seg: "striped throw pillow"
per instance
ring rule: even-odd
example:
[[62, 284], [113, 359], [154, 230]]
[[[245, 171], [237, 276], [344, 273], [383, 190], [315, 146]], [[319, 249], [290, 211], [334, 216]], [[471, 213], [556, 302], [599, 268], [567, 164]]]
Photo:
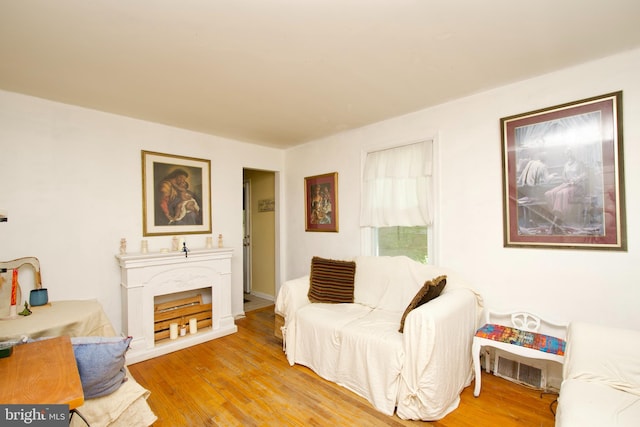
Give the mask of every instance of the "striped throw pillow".
[[328, 303], [353, 303], [354, 299], [354, 284], [356, 265], [355, 261], [343, 261], [327, 259], [319, 257], [313, 257], [311, 262], [310, 285], [308, 297], [311, 302]]

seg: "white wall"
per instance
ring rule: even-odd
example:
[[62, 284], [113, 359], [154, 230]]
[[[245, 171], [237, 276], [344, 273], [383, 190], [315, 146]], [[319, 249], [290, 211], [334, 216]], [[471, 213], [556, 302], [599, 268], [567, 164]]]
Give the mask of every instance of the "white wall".
[[[640, 153], [640, 79], [640, 49], [517, 83], [320, 140], [289, 150], [286, 155], [286, 211], [290, 213], [286, 226], [287, 266], [285, 279], [308, 273], [310, 258], [315, 255], [337, 258], [352, 256], [361, 252], [358, 220], [360, 201], [360, 167], [362, 152], [373, 146], [414, 141], [435, 136], [439, 147], [439, 195], [437, 217], [437, 258], [439, 264], [461, 271], [483, 295], [487, 307], [503, 310], [518, 308], [530, 310], [552, 319], [565, 321], [581, 320], [640, 329], [640, 251], [637, 245], [640, 235], [638, 218], [640, 213], [640, 170], [637, 166]], [[628, 252], [504, 248], [501, 193], [501, 146], [499, 118], [607, 93], [623, 89], [624, 145]], [[339, 233], [305, 233], [304, 228], [303, 177], [335, 171], [339, 172]]]
[[[0, 209], [9, 210], [9, 222], [0, 224], [0, 260], [8, 260], [24, 256], [37, 256], [41, 262], [43, 286], [48, 288], [50, 300], [98, 298], [117, 330], [121, 328], [120, 289], [120, 275], [115, 256], [118, 252], [120, 238], [127, 238], [129, 252], [139, 252], [142, 233], [141, 150], [145, 150], [210, 159], [212, 172], [212, 223], [214, 235], [223, 234], [225, 245], [234, 249], [232, 286], [234, 315], [242, 314], [242, 167], [281, 171], [284, 159], [283, 151], [225, 139], [7, 92], [0, 91]], [[170, 245], [171, 236], [148, 237], [150, 252]], [[184, 237], [190, 248], [204, 248], [206, 235], [188, 235]], [[26, 277], [21, 282], [27, 298], [32, 282]]]
[[[360, 168], [362, 152], [371, 147], [438, 137], [440, 176], [438, 263], [461, 270], [483, 295], [487, 306], [498, 309], [522, 307], [559, 320], [585, 320], [640, 329], [640, 312], [635, 307], [640, 299], [640, 252], [637, 247], [640, 232], [637, 219], [640, 212], [640, 170], [635, 168], [640, 155], [640, 123], [635, 119], [640, 114], [640, 49], [497, 89], [283, 151], [277, 150], [0, 91], [0, 209], [9, 210], [9, 223], [0, 223], [0, 260], [36, 255], [42, 263], [44, 285], [49, 289], [50, 299], [97, 298], [118, 330], [121, 326], [119, 273], [115, 258], [121, 236], [128, 239], [130, 251], [137, 251], [142, 235], [140, 150], [147, 150], [212, 159], [213, 234], [223, 233], [226, 245], [234, 248], [233, 314], [242, 313], [242, 167], [274, 171], [284, 180], [276, 183], [278, 235], [286, 237], [276, 243], [284, 256], [280, 264], [284, 279], [307, 273], [311, 255], [339, 258], [360, 254]], [[618, 90], [624, 90], [624, 145], [628, 252], [528, 249], [503, 248], [499, 118]], [[304, 177], [339, 171], [339, 233], [306, 233], [304, 229]], [[151, 251], [168, 246], [170, 237], [148, 237]], [[204, 246], [204, 235], [186, 236], [189, 247]]]

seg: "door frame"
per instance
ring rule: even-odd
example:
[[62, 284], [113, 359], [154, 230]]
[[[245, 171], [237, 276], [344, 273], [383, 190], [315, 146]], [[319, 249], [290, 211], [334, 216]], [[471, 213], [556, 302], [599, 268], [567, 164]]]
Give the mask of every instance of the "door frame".
[[243, 183], [243, 234], [242, 238], [243, 250], [243, 292], [248, 294], [252, 291], [251, 280], [252, 261], [251, 238], [252, 233], [251, 226], [251, 181], [244, 178]]

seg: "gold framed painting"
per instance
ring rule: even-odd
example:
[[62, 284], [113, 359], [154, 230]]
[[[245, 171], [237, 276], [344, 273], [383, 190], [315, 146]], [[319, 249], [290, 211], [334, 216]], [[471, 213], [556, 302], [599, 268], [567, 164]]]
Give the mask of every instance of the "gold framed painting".
[[210, 160], [177, 155], [159, 153], [142, 150], [143, 219], [143, 236], [194, 234], [210, 234], [212, 230], [211, 219], [211, 179]]
[[305, 230], [311, 232], [338, 232], [338, 173], [335, 172], [321, 175], [305, 177]]

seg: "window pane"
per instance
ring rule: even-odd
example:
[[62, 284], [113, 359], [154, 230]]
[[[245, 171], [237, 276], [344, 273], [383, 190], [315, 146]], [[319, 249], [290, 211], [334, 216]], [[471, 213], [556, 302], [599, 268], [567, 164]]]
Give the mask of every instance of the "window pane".
[[427, 264], [428, 260], [427, 233], [427, 226], [404, 227], [400, 226], [393, 226], [391, 227], [385, 227], [375, 228], [377, 245], [377, 254], [380, 256], [395, 256], [404, 255], [419, 262]]

